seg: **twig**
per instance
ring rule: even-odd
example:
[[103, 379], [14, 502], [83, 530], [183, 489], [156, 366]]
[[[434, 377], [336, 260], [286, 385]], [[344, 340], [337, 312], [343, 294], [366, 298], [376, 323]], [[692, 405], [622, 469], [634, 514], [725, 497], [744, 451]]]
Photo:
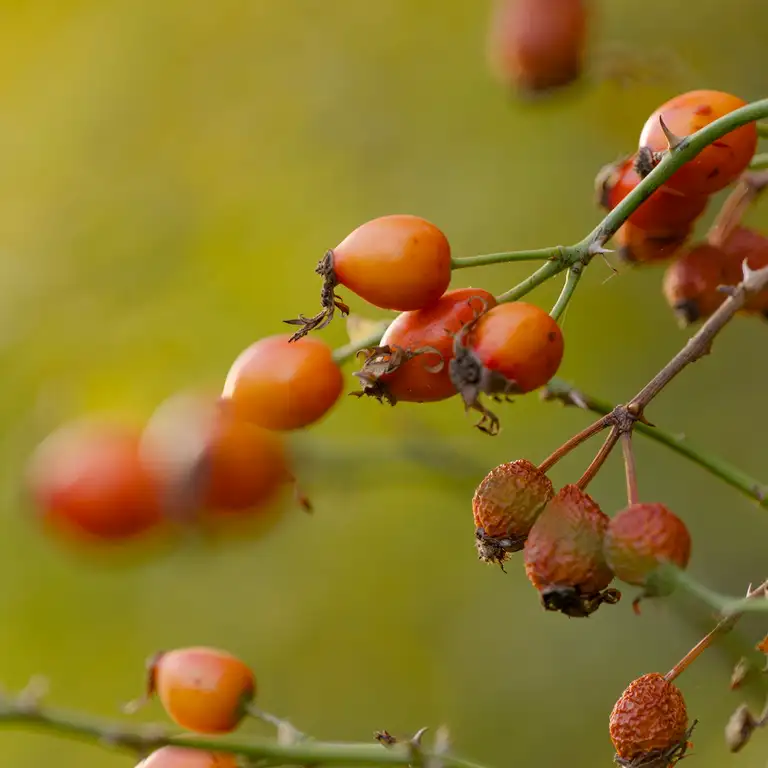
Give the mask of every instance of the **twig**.
[[585, 472], [576, 484], [580, 489], [585, 490], [590, 482], [597, 474], [617, 443], [621, 435], [621, 431], [618, 427], [614, 426], [597, 454]]
[[[743, 614], [742, 612], [732, 613], [724, 618], [666, 674], [665, 679], [670, 682], [675, 679], [709, 647], [720, 637], [732, 631]], [[747, 591], [746, 601], [761, 597], [765, 598], [768, 588], [768, 580], [753, 590], [750, 585]]]
[[749, 296], [768, 287], [768, 266], [755, 271], [749, 269], [745, 263], [743, 280], [732, 289], [728, 298], [689, 341], [676, 356], [626, 405], [629, 410], [635, 409], [638, 415], [642, 415], [644, 409], [684, 368], [710, 352], [712, 342], [715, 337], [744, 305]]
[[536, 261], [545, 261], [559, 257], [559, 246], [537, 249], [525, 251], [505, 252], [486, 254], [468, 257], [455, 257], [451, 259], [451, 268], [455, 270], [502, 263]]
[[639, 500], [636, 465], [632, 442], [632, 432], [625, 432], [621, 434], [623, 456], [625, 468], [628, 505], [632, 505], [637, 504]]
[[[19, 726], [44, 731], [63, 737], [100, 745], [118, 750], [144, 754], [168, 745], [219, 753], [231, 753], [256, 761], [262, 760], [272, 765], [329, 766], [337, 765], [372, 766], [384, 765], [408, 766], [414, 763], [413, 749], [407, 744], [397, 744], [388, 749], [377, 743], [341, 743], [309, 741], [282, 744], [274, 740], [242, 740], [222, 739], [189, 735], [171, 735], [161, 726], [149, 725], [138, 728], [128, 728], [122, 722], [104, 720], [85, 714], [53, 709], [18, 697], [0, 699], [0, 726]], [[447, 768], [482, 768], [476, 764], [445, 754], [434, 755], [431, 751], [422, 749], [419, 756], [423, 762], [435, 757]]]
[[606, 417], [595, 422], [571, 438], [548, 457], [537, 467], [540, 472], [546, 472], [559, 461], [588, 439], [609, 426], [609, 420], [606, 413]]
[[573, 265], [568, 269], [564, 286], [557, 300], [550, 313], [551, 317], [555, 320], [559, 320], [569, 303], [574, 294], [584, 268], [584, 264], [578, 263]]
[[749, 167], [754, 170], [768, 168], [768, 153], [760, 153], [753, 156]]
[[[695, 463], [757, 503], [768, 510], [768, 486], [724, 460], [690, 444], [684, 437], [673, 434], [661, 428], [640, 422], [635, 422], [633, 429], [652, 440], [665, 446]], [[575, 387], [559, 379], [552, 379], [542, 393], [542, 400], [557, 400], [603, 416], [609, 416], [617, 408], [611, 403], [580, 391]], [[591, 430], [596, 424], [592, 424], [585, 431]]]

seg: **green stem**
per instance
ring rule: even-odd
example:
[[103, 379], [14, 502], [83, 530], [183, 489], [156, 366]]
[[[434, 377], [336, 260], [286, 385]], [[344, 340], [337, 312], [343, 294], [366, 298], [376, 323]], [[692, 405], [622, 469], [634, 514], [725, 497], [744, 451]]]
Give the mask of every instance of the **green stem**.
[[761, 138], [768, 138], [768, 123], [763, 123], [757, 122], [757, 128], [758, 136]]
[[[722, 459], [689, 444], [687, 440], [664, 430], [638, 421], [634, 426], [635, 430], [660, 443], [692, 461], [757, 503], [764, 509], [768, 509], [768, 487], [733, 465]], [[552, 379], [547, 386], [544, 395], [547, 399], [558, 399], [567, 403], [574, 404], [600, 415], [606, 415], [614, 410], [614, 404], [585, 394], [560, 379]]]
[[760, 153], [754, 155], [750, 163], [749, 168], [752, 170], [760, 170], [768, 168], [768, 153]]
[[451, 269], [456, 270], [480, 266], [512, 262], [519, 262], [543, 260], [549, 260], [553, 258], [557, 258], [559, 251], [558, 247], [546, 248], [522, 251], [493, 253], [467, 257], [455, 257], [451, 259]]
[[517, 285], [508, 291], [496, 297], [498, 303], [505, 303], [515, 301], [521, 298], [538, 286], [544, 283], [554, 276], [568, 268], [570, 262], [568, 253], [568, 249], [559, 249], [564, 256], [560, 259], [549, 261], [540, 267], [527, 278]]
[[683, 139], [679, 145], [665, 156], [646, 178], [641, 181], [598, 225], [579, 245], [588, 247], [595, 244], [603, 244], [614, 235], [617, 230], [626, 220], [653, 192], [670, 178], [674, 172], [697, 155], [710, 144], [735, 129], [758, 119], [768, 117], [768, 98], [744, 106], [714, 121], [695, 133]]
[[389, 323], [383, 322], [377, 330], [363, 338], [339, 347], [333, 351], [333, 359], [339, 366], [355, 358], [356, 354], [361, 350], [379, 345], [381, 339]]
[[583, 265], [579, 263], [573, 265], [568, 269], [565, 282], [562, 290], [557, 300], [550, 313], [550, 315], [554, 320], [558, 321], [567, 307], [575, 291], [581, 277], [583, 269]]
[[[238, 740], [182, 735], [166, 735], [159, 726], [144, 726], [129, 730], [123, 722], [102, 720], [85, 714], [35, 706], [23, 706], [19, 701], [5, 700], [0, 703], [0, 726], [20, 726], [98, 745], [135, 753], [144, 753], [169, 745], [212, 752], [236, 754], [255, 761], [263, 760], [272, 765], [334, 765], [375, 766], [380, 765], [407, 766], [432, 757], [429, 751], [419, 748], [415, 756], [408, 744], [398, 744], [388, 748], [376, 743], [342, 743], [303, 741], [293, 744], [281, 744], [276, 741], [248, 739]], [[449, 755], [439, 755], [441, 763], [450, 768], [481, 768], [475, 764]]]
[[661, 568], [660, 573], [661, 578], [684, 590], [706, 604], [715, 611], [726, 617], [744, 613], [768, 613], [768, 600], [763, 596], [759, 598], [754, 597], [736, 598], [721, 594], [701, 584], [688, 573], [671, 565], [666, 565]]

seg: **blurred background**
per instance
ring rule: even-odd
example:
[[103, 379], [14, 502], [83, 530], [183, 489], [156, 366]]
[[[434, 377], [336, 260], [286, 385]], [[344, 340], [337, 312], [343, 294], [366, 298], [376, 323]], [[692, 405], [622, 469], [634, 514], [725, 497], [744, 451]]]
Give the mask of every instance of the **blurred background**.
[[[282, 320], [318, 306], [317, 259], [359, 223], [384, 213], [418, 213], [444, 228], [457, 256], [575, 242], [599, 221], [591, 185], [599, 166], [634, 148], [647, 113], [679, 91], [701, 87], [729, 90], [749, 100], [764, 97], [768, 8], [763, 0], [697, 0], [696, 9], [659, 0], [593, 2], [590, 49], [593, 62], [607, 49], [625, 51], [652, 75], [628, 86], [596, 76], [549, 99], [523, 103], [489, 77], [484, 52], [489, 3], [452, 0], [216, 1], [73, 0], [67, 3], [6, 1], [0, 4], [0, 462], [3, 526], [0, 541], [0, 680], [16, 690], [35, 672], [51, 678], [51, 702], [110, 715], [140, 691], [145, 656], [160, 648], [207, 643], [239, 654], [257, 671], [261, 704], [319, 738], [369, 740], [375, 728], [405, 735], [424, 725], [449, 724], [459, 753], [488, 765], [610, 765], [607, 715], [628, 681], [648, 671], [667, 671], [710, 626], [705, 613], [682, 601], [647, 602], [638, 620], [627, 600], [582, 622], [543, 612], [516, 559], [504, 574], [475, 560], [470, 502], [475, 485], [492, 465], [523, 456], [538, 462], [588, 421], [585, 414], [528, 396], [500, 409], [504, 430], [495, 440], [478, 433], [458, 402], [392, 408], [348, 398], [319, 426], [294, 438], [301, 479], [317, 510], [312, 518], [291, 507], [267, 535], [206, 546], [194, 543], [123, 566], [85, 557], [40, 534], [20, 483], [27, 455], [42, 436], [69, 418], [98, 411], [143, 420], [162, 399], [185, 387], [219, 387], [234, 356], [259, 336], [285, 331]], [[632, 395], [685, 341], [659, 291], [663, 267], [613, 272], [595, 259], [565, 317], [566, 353], [561, 375], [589, 392], [615, 401]], [[766, 324], [741, 318], [724, 332], [714, 354], [690, 369], [654, 403], [650, 418], [766, 480]], [[665, 448], [637, 439], [641, 496], [666, 503], [686, 520], [694, 538], [691, 572], [717, 590], [737, 594], [766, 577], [767, 514]], [[693, 718], [697, 766], [724, 765], [723, 725], [741, 699], [727, 689], [733, 654], [712, 650], [680, 679]], [[10, 729], [2, 734], [2, 762], [15, 766], [130, 767], [131, 758]], [[461, 271], [453, 282], [502, 292], [529, 273], [525, 264]], [[617, 455], [590, 488], [608, 513], [626, 500]], [[555, 483], [574, 481], [598, 446], [591, 444], [556, 467]], [[742, 768], [765, 765], [765, 737], [737, 758]], [[560, 287], [556, 280], [531, 298], [549, 309]], [[740, 630], [753, 643], [768, 627], [750, 619]], [[331, 344], [345, 343], [344, 323], [322, 333]], [[768, 231], [768, 203], [748, 219]], [[157, 704], [145, 716], [163, 719]]]

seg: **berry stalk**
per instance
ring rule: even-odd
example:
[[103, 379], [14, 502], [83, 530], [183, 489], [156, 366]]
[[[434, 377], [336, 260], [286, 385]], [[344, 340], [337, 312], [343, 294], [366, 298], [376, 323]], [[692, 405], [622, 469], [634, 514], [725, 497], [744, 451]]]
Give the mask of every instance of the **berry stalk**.
[[550, 313], [551, 317], [558, 322], [567, 307], [574, 294], [580, 279], [584, 266], [580, 263], [575, 263], [568, 269], [564, 286], [557, 300]]
[[[698, 465], [714, 476], [723, 481], [768, 510], [768, 486], [723, 459], [690, 444], [684, 437], [642, 422], [635, 422], [634, 429], [650, 439], [667, 447]], [[561, 379], [552, 379], [542, 393], [542, 400], [558, 400], [566, 405], [575, 406], [604, 417], [609, 415], [615, 410], [615, 406], [609, 402], [584, 393]], [[586, 429], [591, 430], [598, 422]]]
[[548, 261], [559, 257], [559, 247], [553, 247], [522, 251], [493, 253], [467, 257], [452, 257], [451, 262], [451, 269], [456, 270], [480, 266], [511, 262], [538, 261]]
[[627, 498], [629, 506], [637, 504], [639, 500], [636, 465], [632, 441], [632, 432], [626, 432], [621, 435], [623, 457], [624, 461], [627, 487]]

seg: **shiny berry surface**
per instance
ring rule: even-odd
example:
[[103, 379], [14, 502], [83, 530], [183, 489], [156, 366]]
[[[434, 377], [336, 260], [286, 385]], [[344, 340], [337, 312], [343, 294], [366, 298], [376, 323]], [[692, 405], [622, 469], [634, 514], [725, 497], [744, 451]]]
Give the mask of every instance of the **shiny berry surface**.
[[292, 430], [302, 428], [317, 422], [327, 414], [340, 397], [343, 387], [343, 375], [340, 368], [333, 359], [331, 348], [322, 340], [306, 337], [290, 343], [288, 335], [277, 335], [260, 339], [242, 352], [232, 366], [225, 381], [222, 396], [229, 401], [237, 415], [262, 427], [273, 430]]
[[[709, 145], [672, 175], [665, 186], [687, 195], [708, 195], [723, 189], [734, 181], [747, 168], [757, 146], [757, 130], [753, 121], [734, 130]], [[695, 90], [676, 96], [656, 109], [647, 120], [640, 135], [639, 146], [648, 148], [656, 152], [666, 150], [669, 145], [658, 118], [662, 117], [668, 129], [678, 137], [686, 137], [705, 127], [717, 119], [747, 104], [743, 99], [725, 92], [709, 90]]]

